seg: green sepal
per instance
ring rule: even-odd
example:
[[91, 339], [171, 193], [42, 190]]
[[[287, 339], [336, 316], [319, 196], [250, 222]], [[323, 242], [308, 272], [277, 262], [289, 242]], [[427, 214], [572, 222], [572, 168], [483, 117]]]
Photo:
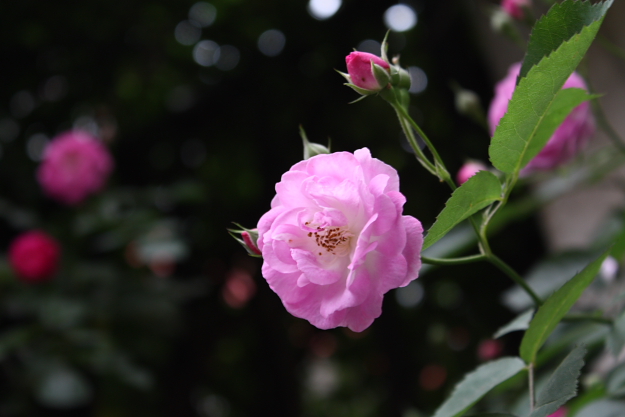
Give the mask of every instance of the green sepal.
[[387, 70], [379, 65], [372, 62], [371, 60], [371, 66], [372, 72], [376, 79], [381, 89], [386, 87], [390, 83], [391, 79], [388, 70]]
[[388, 47], [388, 43], [387, 39], [390, 32], [390, 30], [388, 30], [385, 35], [381, 44], [381, 57], [385, 62], [389, 63], [388, 57], [387, 54]]
[[314, 156], [321, 154], [329, 154], [330, 152], [329, 145], [326, 147], [322, 145], [317, 143], [313, 143], [309, 141], [305, 132], [301, 124], [299, 128], [300, 134], [301, 139], [302, 137], [304, 152], [303, 150], [304, 161]]
[[351, 76], [349, 74], [341, 72], [342, 71], [336, 70], [334, 70], [342, 76], [351, 84], [352, 82]]
[[[364, 96], [372, 95], [377, 93], [379, 91], [376, 91], [364, 89], [353, 84], [349, 83], [347, 83], [343, 84], [351, 88], [358, 93]], [[362, 99], [361, 97], [359, 100]]]

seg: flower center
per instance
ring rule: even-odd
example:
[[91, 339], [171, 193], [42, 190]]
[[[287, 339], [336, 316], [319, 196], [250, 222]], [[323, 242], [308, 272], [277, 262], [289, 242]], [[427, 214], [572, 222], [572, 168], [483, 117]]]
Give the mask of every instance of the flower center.
[[[314, 238], [316, 244], [320, 251], [317, 255], [321, 256], [325, 252], [333, 255], [344, 256], [350, 251], [350, 241], [353, 234], [348, 231], [346, 227], [342, 226], [338, 227], [325, 227], [317, 226], [314, 231], [308, 232], [308, 237]], [[308, 222], [305, 224], [310, 227]]]

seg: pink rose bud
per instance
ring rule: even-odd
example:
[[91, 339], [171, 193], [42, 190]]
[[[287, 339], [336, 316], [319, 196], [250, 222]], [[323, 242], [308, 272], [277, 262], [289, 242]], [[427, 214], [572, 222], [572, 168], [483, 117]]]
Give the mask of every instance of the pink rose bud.
[[413, 217], [402, 215], [405, 198], [399, 191], [399, 176], [394, 168], [372, 157], [368, 149], [364, 148], [353, 153], [343, 152], [318, 155], [295, 164], [276, 185], [276, 195], [272, 201], [270, 211], [263, 215], [258, 224], [259, 237], [257, 243], [264, 259], [262, 273], [273, 291], [277, 293], [286, 309], [295, 316], [305, 319], [318, 328], [325, 329], [344, 326], [356, 332], [364, 331], [381, 313], [383, 295], [392, 289], [406, 286], [417, 277], [421, 266], [420, 253], [423, 241], [423, 230], [420, 222]]
[[36, 230], [24, 233], [15, 238], [11, 244], [8, 251], [8, 256], [9, 262], [16, 275], [25, 281], [30, 282], [41, 282], [51, 278], [53, 274], [57, 271], [60, 254], [60, 247], [56, 240], [42, 231]]
[[[256, 257], [262, 256], [262, 254], [257, 245], [258, 235], [258, 229], [248, 229], [243, 227], [236, 223], [235, 223], [240, 229], [228, 229], [231, 236], [236, 240], [245, 248], [249, 255]], [[239, 234], [240, 238], [237, 236]]]
[[249, 232], [245, 231], [244, 230], [241, 234], [242, 238], [245, 243], [245, 244], [250, 251], [258, 255], [262, 255], [262, 254], [258, 248], [258, 247]]
[[501, 5], [502, 9], [509, 15], [515, 19], [520, 20], [524, 18], [526, 13], [526, 9], [530, 8], [532, 4], [531, 0], [502, 0]]
[[346, 58], [347, 70], [352, 83], [357, 87], [374, 92], [378, 92], [384, 88], [388, 82], [388, 81], [382, 85], [374, 73], [373, 64], [377, 65], [390, 72], [390, 65], [380, 57], [370, 53], [356, 51], [349, 54]]
[[[551, 170], [572, 160], [581, 150], [594, 134], [596, 129], [595, 120], [587, 101], [576, 106], [554, 133], [540, 153], [534, 157], [521, 172], [523, 176], [536, 171], [546, 171]], [[518, 63], [511, 66], [506, 77], [495, 86], [495, 95], [490, 105], [488, 116], [488, 120], [492, 135], [507, 110], [509, 101], [512, 97], [516, 84], [516, 80], [522, 64]], [[581, 88], [587, 90], [587, 86], [581, 76], [574, 71], [562, 88]]]
[[480, 171], [485, 171], [489, 168], [484, 164], [480, 162], [474, 161], [469, 161], [463, 165], [460, 169], [457, 174], [457, 182], [460, 186], [467, 181], [471, 177]]
[[45, 193], [51, 197], [67, 205], [76, 205], [83, 201], [86, 197], [99, 191], [103, 188], [109, 175], [113, 168], [114, 162], [107, 148], [97, 139], [85, 131], [74, 130], [60, 134], [49, 143], [44, 152], [43, 160], [37, 173], [38, 180]]

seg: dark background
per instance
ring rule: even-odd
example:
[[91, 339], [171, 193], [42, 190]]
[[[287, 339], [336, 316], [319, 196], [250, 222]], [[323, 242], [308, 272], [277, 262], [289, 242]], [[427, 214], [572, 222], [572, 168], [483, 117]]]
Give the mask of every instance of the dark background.
[[[333, 69], [344, 70], [344, 57], [366, 39], [381, 40], [386, 31], [382, 15], [395, 2], [345, 0], [337, 13], [323, 22], [310, 16], [303, 1], [211, 0], [217, 12], [214, 24], [201, 29], [201, 38], [238, 48], [240, 62], [231, 70], [199, 66], [193, 59], [193, 45], [181, 45], [173, 35], [179, 22], [187, 19], [192, 0], [23, 1], [5, 2], [0, 8], [0, 145], [0, 193], [4, 203], [38, 219], [33, 223], [14, 222], [4, 209], [0, 228], [4, 245], [29, 224], [45, 228], [63, 241], [66, 265], [79, 258], [116, 268], [116, 279], [167, 280], [173, 284], [200, 283], [201, 291], [175, 304], [175, 330], [154, 339], [141, 339], [146, 326], [160, 327], [169, 318], [169, 310], [149, 315], [138, 330], [115, 330], [116, 338], [132, 358], [155, 377], [151, 388], [141, 389], [99, 373], [77, 361], [75, 365], [93, 388], [88, 400], [61, 406], [43, 403], [33, 392], [35, 381], [26, 370], [29, 361], [18, 353], [4, 358], [0, 415], [119, 416], [414, 416], [434, 410], [461, 375], [478, 364], [477, 346], [514, 315], [499, 304], [498, 294], [511, 285], [501, 273], [489, 265], [451, 267], [426, 273], [418, 281], [425, 297], [417, 304], [408, 308], [398, 304], [395, 290], [386, 296], [382, 316], [361, 335], [342, 329], [322, 331], [288, 314], [260, 275], [261, 260], [250, 258], [226, 232], [233, 220], [251, 228], [268, 208], [278, 178], [303, 156], [297, 127], [303, 126], [311, 141], [325, 144], [330, 137], [333, 151], [352, 151], [364, 147], [400, 171], [401, 187], [408, 200], [404, 211], [430, 225], [448, 197], [448, 189], [424, 171], [406, 149], [392, 109], [376, 97], [349, 105], [357, 96]], [[412, 113], [433, 141], [453, 174], [468, 157], [487, 161], [488, 132], [456, 111], [451, 81], [476, 92], [485, 106], [491, 99], [494, 80], [486, 64], [473, 23], [494, 3], [455, 0], [407, 2], [419, 15], [415, 29], [389, 35], [390, 55], [400, 53], [403, 66], [419, 66], [427, 75], [427, 88], [412, 97]], [[116, 169], [104, 194], [77, 208], [65, 208], [43, 196], [34, 175], [38, 162], [29, 156], [38, 141], [80, 124], [97, 127], [115, 157]], [[154, 268], [132, 268], [127, 261], [128, 246], [101, 247], [102, 236], [120, 225], [109, 225], [78, 240], [67, 231], [67, 224], [106, 205], [106, 199], [121, 195], [137, 197], [136, 217], [123, 219], [124, 224], [150, 219], [173, 219], [189, 252], [163, 277], [154, 277]], [[491, 243], [502, 258], [523, 274], [543, 250], [532, 218], [509, 227]], [[238, 305], [224, 299], [227, 280], [238, 273], [252, 278], [255, 291]], [[279, 56], [264, 56], [256, 45], [261, 32], [278, 28], [287, 38]], [[518, 341], [513, 336], [504, 340], [505, 353], [515, 354]], [[2, 322], [5, 331], [25, 323], [8, 317]], [[143, 230], [130, 228], [127, 243]]]

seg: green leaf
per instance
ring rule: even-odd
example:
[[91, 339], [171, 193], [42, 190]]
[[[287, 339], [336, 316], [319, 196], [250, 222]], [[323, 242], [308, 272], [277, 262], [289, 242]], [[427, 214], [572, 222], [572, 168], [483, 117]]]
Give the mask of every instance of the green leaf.
[[534, 313], [534, 309], [530, 309], [517, 317], [507, 324], [499, 329], [493, 336], [493, 338], [498, 338], [504, 335], [515, 331], [522, 330], [526, 330], [529, 326], [529, 325]]
[[557, 92], [551, 105], [537, 127], [533, 138], [529, 142], [525, 153], [521, 162], [521, 168], [527, 165], [543, 148], [557, 129], [575, 107], [584, 102], [601, 96], [597, 95], [589, 95], [585, 90], [577, 88], [568, 88]]
[[435, 413], [434, 417], [455, 417], [461, 415], [465, 412], [476, 402], [493, 388], [515, 375], [525, 367], [525, 363], [519, 357], [509, 357], [500, 359], [482, 365], [472, 372], [466, 375], [464, 379], [456, 386], [452, 394], [441, 406]]
[[612, 1], [593, 5], [589, 2], [575, 1], [565, 1], [552, 7], [547, 14], [537, 21], [533, 28], [526, 55], [524, 59], [520, 74], [521, 77], [525, 77], [531, 68], [559, 47], [561, 43], [571, 38], [582, 30], [584, 26], [588, 26], [597, 21], [603, 18]]
[[545, 417], [553, 413], [570, 399], [576, 396], [578, 380], [581, 369], [584, 364], [584, 356], [586, 353], [586, 349], [582, 344], [570, 352], [553, 373], [542, 390], [537, 394], [535, 408], [529, 417]]
[[[587, 20], [580, 20], [570, 29], [562, 33], [572, 32], [576, 34], [566, 40], [559, 38], [547, 42], [548, 45], [559, 45], [547, 56], [542, 57], [536, 65], [534, 61], [543, 53], [527, 56], [529, 69], [520, 80], [509, 103], [508, 110], [496, 130], [489, 148], [490, 159], [494, 166], [505, 173], [516, 174], [532, 159], [531, 153], [541, 149], [540, 142], [544, 134], [543, 129], [548, 130], [546, 126], [551, 126], [552, 122], [545, 121], [546, 127], [541, 127], [545, 119], [552, 118], [550, 110], [556, 99], [563, 85], [582, 59], [602, 23], [605, 12], [613, 1], [609, 0], [598, 4], [599, 9], [591, 9], [598, 17], [588, 24]], [[535, 44], [543, 45], [543, 37], [548, 39], [551, 30], [556, 30], [551, 26], [560, 24], [560, 19], [549, 18], [552, 13], [561, 14], [562, 7], [553, 7], [544, 19], [543, 32], [533, 34]], [[583, 16], [588, 3], [568, 1], [565, 11], [562, 16], [574, 15], [573, 9]]]
[[625, 346], [625, 311], [623, 311], [615, 321], [606, 339], [606, 344], [613, 356], [618, 357], [620, 353]]
[[501, 195], [502, 191], [500, 182], [495, 175], [487, 171], [480, 171], [454, 191], [433, 225], [429, 230], [424, 242], [423, 249], [426, 249], [441, 238], [460, 222], [480, 210], [486, 207], [496, 201], [501, 200]]
[[611, 370], [607, 378], [606, 385], [606, 389], [608, 394], [613, 397], [619, 397], [625, 395], [625, 364], [621, 363], [620, 365]]
[[531, 323], [522, 340], [520, 348], [520, 356], [528, 363], [532, 363], [535, 361], [537, 352], [560, 321], [569, 310], [585, 289], [595, 278], [600, 268], [602, 263], [607, 256], [609, 252], [606, 252], [590, 264], [550, 296], [539, 309]]

